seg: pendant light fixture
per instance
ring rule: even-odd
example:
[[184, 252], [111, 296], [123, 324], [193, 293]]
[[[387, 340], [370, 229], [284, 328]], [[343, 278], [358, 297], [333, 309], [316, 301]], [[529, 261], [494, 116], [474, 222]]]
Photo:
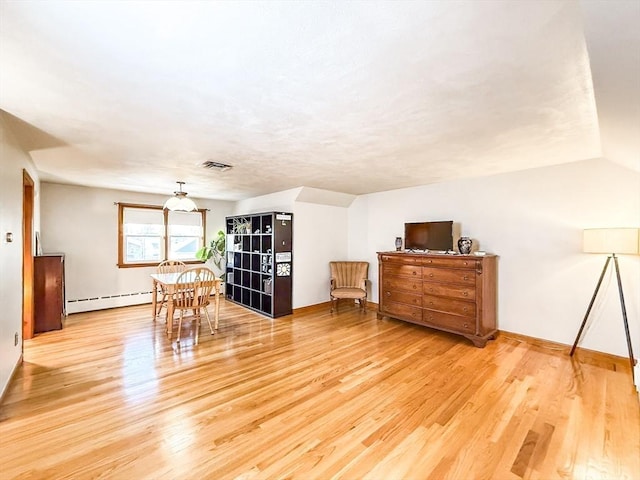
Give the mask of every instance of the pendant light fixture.
[[188, 212], [192, 211], [197, 210], [197, 206], [191, 199], [187, 198], [187, 193], [182, 191], [182, 186], [186, 183], [181, 181], [176, 181], [179, 185], [179, 191], [174, 192], [174, 196], [169, 198], [164, 204], [164, 208], [173, 211], [181, 211]]

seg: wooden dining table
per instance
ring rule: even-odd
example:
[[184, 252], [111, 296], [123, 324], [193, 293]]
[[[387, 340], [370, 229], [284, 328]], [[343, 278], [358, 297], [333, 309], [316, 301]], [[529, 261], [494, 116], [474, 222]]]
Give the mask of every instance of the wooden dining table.
[[[153, 286], [152, 291], [152, 313], [154, 322], [157, 314], [157, 290], [159, 285], [163, 286], [167, 294], [167, 302], [166, 333], [170, 340], [172, 338], [174, 307], [173, 297], [175, 293], [181, 285], [177, 280], [183, 272], [174, 272], [172, 273], [154, 273], [150, 275], [152, 279]], [[219, 311], [220, 293], [222, 280], [218, 277], [213, 281], [214, 303], [214, 324], [217, 325], [219, 318]]]

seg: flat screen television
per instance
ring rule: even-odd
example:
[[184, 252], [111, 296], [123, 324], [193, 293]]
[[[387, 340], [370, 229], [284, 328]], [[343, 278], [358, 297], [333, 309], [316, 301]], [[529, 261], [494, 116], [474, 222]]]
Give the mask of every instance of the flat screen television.
[[427, 250], [444, 251], [453, 250], [453, 221], [439, 221], [435, 222], [405, 223], [405, 250]]

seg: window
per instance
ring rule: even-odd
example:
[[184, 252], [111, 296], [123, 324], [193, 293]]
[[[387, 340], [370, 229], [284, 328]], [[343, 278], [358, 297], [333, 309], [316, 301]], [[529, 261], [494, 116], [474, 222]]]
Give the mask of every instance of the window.
[[164, 219], [163, 211], [149, 208], [144, 208], [128, 207], [121, 205], [123, 216], [122, 226], [123, 238], [122, 264], [137, 264], [147, 262], [158, 263], [164, 259], [163, 239], [164, 233]]
[[186, 262], [200, 263], [195, 257], [195, 253], [204, 245], [205, 217], [205, 210], [200, 210], [193, 212], [174, 212], [166, 210], [158, 206], [152, 206], [125, 204], [119, 204], [119, 220], [118, 263], [119, 267], [130, 267], [156, 265], [164, 260], [180, 260]]
[[199, 212], [174, 212], [168, 211], [168, 236], [169, 240], [168, 245], [168, 259], [173, 260], [194, 260], [196, 251], [201, 248], [203, 244], [202, 233], [202, 219]]

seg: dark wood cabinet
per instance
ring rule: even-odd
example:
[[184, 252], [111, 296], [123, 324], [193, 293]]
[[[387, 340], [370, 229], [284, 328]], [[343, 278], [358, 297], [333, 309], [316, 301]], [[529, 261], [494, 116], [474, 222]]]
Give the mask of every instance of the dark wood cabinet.
[[378, 317], [387, 316], [445, 331], [462, 335], [472, 341], [477, 347], [484, 347], [489, 339], [494, 338], [496, 331], [496, 256], [417, 254], [398, 252], [379, 252], [379, 306]]
[[34, 257], [34, 333], [39, 333], [62, 329], [64, 319], [66, 314], [65, 303], [64, 262], [64, 254], [48, 254]]
[[274, 318], [292, 313], [292, 269], [293, 265], [292, 246], [292, 213], [280, 212], [269, 212], [247, 215], [226, 217], [227, 248], [226, 257], [226, 298], [263, 314]]

